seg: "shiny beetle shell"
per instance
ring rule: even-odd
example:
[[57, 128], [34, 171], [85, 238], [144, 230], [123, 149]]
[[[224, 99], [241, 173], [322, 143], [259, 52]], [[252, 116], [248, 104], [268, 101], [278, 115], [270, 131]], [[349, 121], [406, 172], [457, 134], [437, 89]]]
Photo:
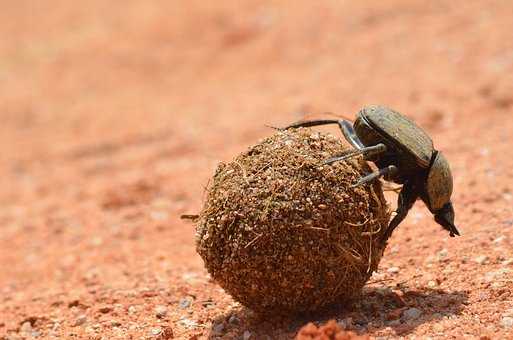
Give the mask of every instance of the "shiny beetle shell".
[[392, 110], [377, 106], [367, 106], [359, 114], [375, 129], [381, 133], [386, 137], [390, 138], [395, 145], [412, 155], [415, 159], [417, 164], [423, 168], [428, 168], [430, 164], [434, 149], [433, 143], [431, 139], [424, 131], [408, 118]]
[[453, 189], [453, 180], [449, 164], [441, 152], [438, 152], [428, 174], [426, 189], [429, 202], [429, 206], [431, 210], [436, 211], [442, 208], [446, 203], [450, 202]]

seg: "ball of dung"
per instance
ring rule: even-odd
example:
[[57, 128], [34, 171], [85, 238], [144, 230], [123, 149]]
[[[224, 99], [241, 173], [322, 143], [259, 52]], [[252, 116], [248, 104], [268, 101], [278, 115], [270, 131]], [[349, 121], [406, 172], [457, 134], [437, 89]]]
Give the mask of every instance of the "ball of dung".
[[346, 153], [348, 149], [339, 138], [305, 129], [298, 129], [279, 132], [247, 150], [231, 162], [220, 164], [207, 190], [207, 198], [198, 221], [196, 236], [197, 249], [213, 279], [236, 300], [257, 312], [288, 313], [311, 311], [330, 305], [344, 302], [357, 296], [366, 282], [377, 267], [385, 245], [378, 241], [387, 226], [390, 215], [379, 181], [358, 187], [352, 187], [362, 176], [371, 172], [368, 166], [360, 157], [329, 165], [322, 163], [328, 158]]

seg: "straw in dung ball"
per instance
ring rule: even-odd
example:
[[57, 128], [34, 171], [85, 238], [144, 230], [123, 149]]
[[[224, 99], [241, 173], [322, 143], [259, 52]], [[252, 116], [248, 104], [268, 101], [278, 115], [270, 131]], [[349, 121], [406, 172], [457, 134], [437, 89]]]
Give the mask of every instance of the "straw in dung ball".
[[236, 300], [258, 312], [292, 313], [315, 310], [336, 303], [340, 303], [357, 296], [379, 263], [385, 246], [377, 241], [386, 228], [390, 216], [379, 181], [372, 184], [352, 188], [358, 179], [370, 171], [366, 163], [357, 158], [331, 165], [323, 165], [323, 160], [349, 151], [340, 140], [330, 135], [313, 132], [307, 128], [279, 132], [247, 150], [230, 163], [220, 164], [209, 187], [206, 201], [198, 221], [196, 239], [197, 249], [212, 277]]

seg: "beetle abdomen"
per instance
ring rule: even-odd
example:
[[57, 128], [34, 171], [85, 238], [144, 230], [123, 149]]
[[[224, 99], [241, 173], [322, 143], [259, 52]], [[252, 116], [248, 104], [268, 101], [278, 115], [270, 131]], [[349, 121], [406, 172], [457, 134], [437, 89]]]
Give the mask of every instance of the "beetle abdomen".
[[436, 211], [442, 208], [445, 204], [449, 202], [453, 191], [453, 179], [449, 164], [441, 152], [437, 152], [436, 156], [428, 174], [426, 186], [426, 190], [429, 202], [429, 206], [430, 210]]

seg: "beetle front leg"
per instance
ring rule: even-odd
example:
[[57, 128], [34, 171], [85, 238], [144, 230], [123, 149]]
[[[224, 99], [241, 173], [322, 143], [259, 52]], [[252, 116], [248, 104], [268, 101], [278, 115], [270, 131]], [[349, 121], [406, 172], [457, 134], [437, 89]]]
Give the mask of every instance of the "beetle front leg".
[[309, 127], [325, 125], [334, 124], [338, 124], [340, 129], [343, 134], [345, 139], [357, 150], [363, 149], [365, 147], [358, 137], [355, 131], [351, 122], [346, 120], [323, 119], [321, 120], [315, 120], [301, 121], [293, 123], [281, 129], [284, 130], [292, 128]]
[[381, 238], [381, 242], [385, 243], [391, 236], [396, 227], [403, 221], [414, 204], [418, 197], [418, 192], [416, 189], [416, 187], [408, 182], [406, 182], [403, 187], [398, 197], [398, 206], [396, 212], [396, 214], [389, 224], [387, 229]]

